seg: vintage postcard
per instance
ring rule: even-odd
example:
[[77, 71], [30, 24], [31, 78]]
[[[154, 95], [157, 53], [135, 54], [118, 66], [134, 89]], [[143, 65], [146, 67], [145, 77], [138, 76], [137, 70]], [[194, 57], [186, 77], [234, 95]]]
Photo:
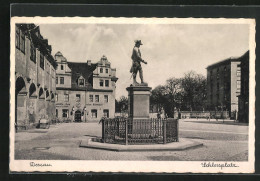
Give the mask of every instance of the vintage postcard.
[[255, 19], [230, 19], [218, 18], [214, 19], [194, 18], [121, 18], [41, 17], [11, 17], [11, 46], [10, 63], [11, 67], [10, 80], [10, 172], [123, 172], [166, 173], [255, 173], [255, 71]]

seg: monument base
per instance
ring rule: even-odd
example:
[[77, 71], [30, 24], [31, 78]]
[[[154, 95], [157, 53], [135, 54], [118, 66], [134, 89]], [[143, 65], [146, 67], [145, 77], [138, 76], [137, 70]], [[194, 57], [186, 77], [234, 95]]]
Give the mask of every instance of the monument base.
[[151, 87], [145, 86], [140, 85], [136, 86], [131, 85], [131, 86], [127, 88], [128, 94], [128, 112], [129, 118], [133, 119], [132, 120], [131, 125], [129, 130], [129, 134], [144, 134], [142, 133], [150, 134], [146, 131], [150, 130], [149, 118], [150, 102], [150, 94]]
[[132, 86], [132, 85], [129, 87], [127, 87], [128, 95], [128, 114], [130, 118], [137, 119], [145, 119], [149, 118], [150, 100], [150, 94], [151, 87], [138, 85], [139, 86]]

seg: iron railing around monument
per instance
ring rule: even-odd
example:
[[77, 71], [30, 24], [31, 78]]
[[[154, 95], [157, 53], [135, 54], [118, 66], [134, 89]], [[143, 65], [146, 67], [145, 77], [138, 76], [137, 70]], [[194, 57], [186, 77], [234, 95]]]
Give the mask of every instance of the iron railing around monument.
[[106, 143], [126, 144], [148, 144], [159, 143], [164, 144], [172, 142], [178, 142], [178, 119], [169, 118], [159, 119], [152, 118], [148, 119], [139, 119], [123, 118], [121, 117], [119, 118], [110, 119], [106, 118], [102, 119], [102, 141]]

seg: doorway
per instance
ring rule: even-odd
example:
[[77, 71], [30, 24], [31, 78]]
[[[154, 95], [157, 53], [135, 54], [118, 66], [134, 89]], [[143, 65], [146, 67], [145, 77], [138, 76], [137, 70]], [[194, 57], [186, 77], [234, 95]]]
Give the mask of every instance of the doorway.
[[81, 111], [77, 110], [75, 113], [75, 122], [81, 122], [82, 121], [81, 118]]

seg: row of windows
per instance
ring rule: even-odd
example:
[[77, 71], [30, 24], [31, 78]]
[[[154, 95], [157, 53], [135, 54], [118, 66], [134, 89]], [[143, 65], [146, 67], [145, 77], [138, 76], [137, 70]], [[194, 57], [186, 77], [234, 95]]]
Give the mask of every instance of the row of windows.
[[[18, 49], [23, 53], [25, 53], [25, 36], [24, 32], [19, 29], [20, 28], [16, 28], [16, 34], [15, 41], [17, 50]], [[36, 49], [32, 42], [31, 41], [30, 48], [30, 58], [35, 64], [36, 62]], [[44, 57], [43, 53], [40, 53], [40, 66], [43, 70], [44, 68]]]
[[[60, 80], [60, 84], [64, 84], [64, 77], [56, 77], [56, 84], [59, 84], [59, 78]], [[83, 79], [78, 79], [78, 86], [83, 87], [84, 87], [85, 83], [85, 80]]]
[[15, 38], [16, 42], [16, 48], [20, 50], [21, 50], [21, 52], [25, 53], [25, 35], [23, 31], [22, 31], [18, 28], [16, 28], [16, 38], [15, 36], [16, 40]]
[[[237, 77], [240, 77], [241, 75], [241, 68], [238, 64], [237, 66], [237, 70], [236, 73]], [[213, 73], [211, 69], [210, 74], [210, 79], [213, 79]], [[224, 79], [226, 76], [226, 70], [227, 70], [225, 66], [224, 69], [224, 73], [223, 71], [224, 75]], [[216, 76], [218, 80], [219, 78], [219, 69], [217, 69], [217, 75]]]
[[[104, 80], [102, 79], [100, 79], [100, 83], [99, 81], [100, 87], [104, 87]], [[109, 87], [109, 80], [105, 80], [105, 87]]]
[[[69, 94], [64, 94], [64, 102], [69, 102]], [[79, 102], [81, 101], [81, 97], [80, 94], [76, 94], [76, 101]], [[94, 97], [93, 95], [89, 95], [89, 102], [94, 102]], [[108, 95], [104, 95], [104, 101], [105, 103], [109, 102]], [[95, 95], [95, 102], [100, 102], [99, 95]], [[58, 100], [58, 94], [56, 94], [56, 103]]]
[[[103, 68], [100, 68], [100, 73], [103, 73]], [[108, 73], [108, 69], [106, 67], [105, 72], [106, 73]]]
[[236, 71], [237, 77], [239, 77], [241, 76], [241, 67], [237, 67], [237, 73]]
[[[62, 117], [64, 118], [68, 118], [69, 116], [69, 110], [67, 109], [62, 109]], [[97, 118], [98, 113], [97, 109], [92, 109], [91, 112], [91, 117], [93, 118]], [[108, 109], [104, 109], [103, 112], [103, 116], [109, 118], [109, 110]], [[56, 108], [56, 117], [58, 117], [58, 111]]]
[[[89, 95], [89, 102], [94, 102], [94, 95]], [[109, 102], [108, 97], [108, 95], [104, 95], [104, 102]], [[95, 95], [95, 102], [99, 102], [100, 100], [99, 99], [99, 95]]]

